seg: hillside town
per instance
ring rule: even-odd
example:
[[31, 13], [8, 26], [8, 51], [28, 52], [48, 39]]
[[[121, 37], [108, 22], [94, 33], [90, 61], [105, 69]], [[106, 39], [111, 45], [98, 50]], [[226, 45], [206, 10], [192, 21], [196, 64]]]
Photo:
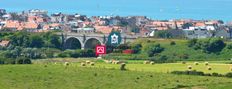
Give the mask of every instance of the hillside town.
[[225, 23], [221, 20], [200, 20], [184, 19], [162, 20], [157, 20], [151, 19], [145, 16], [128, 16], [124, 17], [118, 16], [93, 16], [89, 17], [85, 15], [79, 14], [67, 14], [59, 12], [60, 13], [54, 13], [49, 16], [48, 11], [44, 10], [34, 9], [26, 11], [18, 12], [8, 12], [4, 9], [0, 9], [0, 31], [23, 31], [23, 30], [31, 32], [46, 32], [52, 30], [56, 30], [60, 31], [80, 33], [84, 33], [88, 34], [89, 33], [108, 34], [113, 31], [118, 31], [124, 34], [131, 35], [135, 35], [141, 37], [153, 37], [156, 32], [161, 31], [170, 31], [174, 35], [184, 35], [184, 37], [190, 39], [197, 38], [219, 37], [228, 39], [232, 38], [232, 32], [230, 28], [232, 25], [232, 23]]

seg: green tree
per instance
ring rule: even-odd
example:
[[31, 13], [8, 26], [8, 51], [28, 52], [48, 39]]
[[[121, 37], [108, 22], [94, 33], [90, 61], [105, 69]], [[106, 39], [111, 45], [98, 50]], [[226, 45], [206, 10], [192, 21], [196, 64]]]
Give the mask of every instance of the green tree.
[[34, 35], [30, 37], [30, 47], [33, 47], [40, 48], [44, 46], [44, 41], [41, 36], [37, 35]]

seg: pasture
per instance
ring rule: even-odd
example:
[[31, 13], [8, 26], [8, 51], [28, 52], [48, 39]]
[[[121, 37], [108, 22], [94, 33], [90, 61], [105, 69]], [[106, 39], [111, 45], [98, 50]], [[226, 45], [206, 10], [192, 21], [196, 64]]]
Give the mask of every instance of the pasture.
[[230, 89], [232, 86], [232, 78], [214, 77], [198, 76], [176, 75], [164, 73], [151, 72], [129, 71], [122, 71], [115, 69], [110, 69], [102, 67], [89, 67], [91, 66], [82, 67], [77, 64], [71, 64], [67, 67], [61, 64], [34, 64], [30, 65], [0, 65], [0, 88], [3, 89], [180, 89], [178, 88], [186, 89], [190, 88], [195, 89]]
[[120, 64], [109, 64], [105, 63], [101, 60], [95, 61], [95, 65], [91, 67], [88, 63], [86, 66], [81, 66], [80, 62], [84, 62], [84, 60], [77, 60], [73, 59], [69, 61], [70, 65], [65, 66], [63, 61], [67, 61], [69, 60], [56, 59], [60, 61], [58, 62], [50, 61], [46, 60], [34, 61], [34, 64], [30, 65], [0, 65], [0, 89], [231, 89], [232, 85], [232, 78], [218, 77], [201, 76], [183, 75], [178, 75], [167, 73], [176, 70], [187, 70], [187, 65], [192, 65], [194, 70], [203, 71], [207, 73], [211, 73], [215, 72], [219, 73], [224, 74], [231, 71], [229, 70], [230, 64], [224, 64], [224, 62], [219, 62], [215, 61], [209, 64], [212, 68], [212, 70], [207, 70], [203, 62], [199, 62], [199, 65], [194, 65], [194, 62], [187, 62], [185, 65], [180, 62], [176, 63], [162, 64], [153, 64], [155, 65], [147, 64], [142, 64], [142, 61], [130, 61], [126, 64], [126, 68], [128, 71], [119, 71]]

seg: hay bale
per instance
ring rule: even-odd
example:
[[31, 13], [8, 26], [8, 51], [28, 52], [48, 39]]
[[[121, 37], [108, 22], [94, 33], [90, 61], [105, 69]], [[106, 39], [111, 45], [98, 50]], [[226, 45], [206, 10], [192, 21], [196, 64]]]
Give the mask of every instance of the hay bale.
[[126, 70], [125, 66], [127, 65], [124, 63], [122, 63], [120, 67], [120, 70]]
[[110, 60], [104, 60], [105, 63], [111, 64], [113, 62]]
[[151, 63], [149, 62], [151, 61], [145, 61], [142, 63], [147, 64]]
[[69, 62], [65, 62], [64, 64], [65, 66], [69, 66]]
[[194, 62], [194, 65], [199, 65], [199, 62]]
[[88, 60], [87, 59], [86, 64], [90, 64], [92, 62]]
[[209, 64], [209, 62], [205, 62], [205, 65], [208, 66]]
[[114, 64], [120, 64], [120, 61], [114, 61]]
[[187, 67], [190, 71], [192, 68], [192, 66], [190, 65]]
[[154, 65], [156, 63], [154, 62], [150, 62], [151, 65]]
[[186, 62], [184, 61], [180, 62], [183, 64], [186, 64]]
[[208, 66], [207, 69], [208, 70], [212, 70], [212, 67]]
[[93, 62], [91, 62], [90, 65], [93, 66], [96, 64]]
[[232, 71], [232, 65], [230, 68], [230, 71]]
[[82, 66], [86, 66], [86, 64], [82, 62], [81, 65]]

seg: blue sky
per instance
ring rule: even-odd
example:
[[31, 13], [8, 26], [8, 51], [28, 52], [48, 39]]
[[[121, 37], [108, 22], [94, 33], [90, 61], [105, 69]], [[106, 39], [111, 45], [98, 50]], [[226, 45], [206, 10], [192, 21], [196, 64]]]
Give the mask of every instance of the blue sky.
[[230, 12], [232, 7], [232, 0], [1, 0], [0, 7], [0, 8], [4, 8], [8, 10], [9, 11], [19, 11], [33, 9], [43, 9], [47, 10], [51, 13], [57, 12], [74, 13], [80, 13], [90, 15], [108, 15], [112, 14], [119, 15], [144, 15], [149, 16], [153, 18], [169, 19], [170, 18], [186, 18], [207, 19], [219, 19], [232, 20], [232, 12]]

